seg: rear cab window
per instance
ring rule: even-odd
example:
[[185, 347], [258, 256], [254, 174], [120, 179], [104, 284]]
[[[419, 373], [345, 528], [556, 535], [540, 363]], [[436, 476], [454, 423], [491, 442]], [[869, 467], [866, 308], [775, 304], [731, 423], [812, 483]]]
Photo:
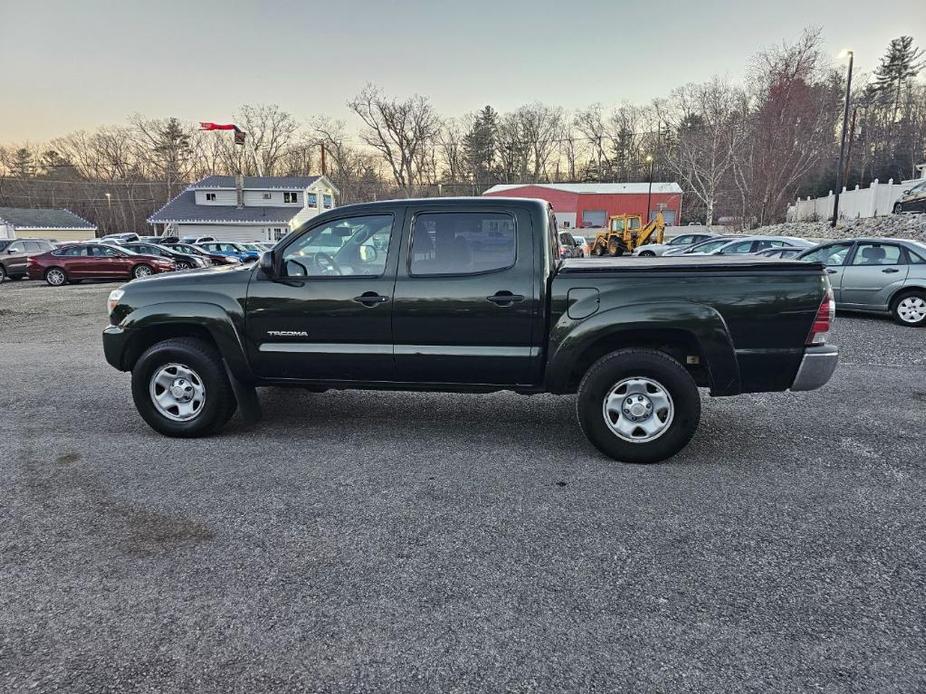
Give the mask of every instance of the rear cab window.
[[409, 275], [417, 276], [481, 274], [508, 269], [514, 265], [517, 254], [517, 229], [514, 216], [506, 212], [485, 211], [481, 212], [420, 212], [413, 220], [409, 261]]

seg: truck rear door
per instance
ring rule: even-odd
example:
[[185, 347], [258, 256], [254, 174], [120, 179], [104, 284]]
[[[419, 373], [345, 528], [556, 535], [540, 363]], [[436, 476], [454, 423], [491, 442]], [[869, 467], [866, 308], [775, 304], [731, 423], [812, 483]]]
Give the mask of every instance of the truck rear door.
[[400, 258], [393, 305], [394, 354], [398, 380], [408, 382], [516, 385], [529, 382], [540, 357], [541, 334], [533, 329], [541, 311], [533, 235], [544, 231], [532, 229], [532, 218], [527, 208], [478, 205], [470, 207], [457, 203], [443, 208], [433, 205], [410, 207], [406, 219], [406, 239]]

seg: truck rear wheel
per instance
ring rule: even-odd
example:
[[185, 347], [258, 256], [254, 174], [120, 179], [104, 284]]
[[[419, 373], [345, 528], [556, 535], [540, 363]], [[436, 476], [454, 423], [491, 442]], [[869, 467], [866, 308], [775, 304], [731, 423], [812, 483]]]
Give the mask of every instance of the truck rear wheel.
[[155, 344], [142, 354], [132, 371], [132, 393], [137, 410], [147, 424], [160, 433], [172, 437], [196, 437], [218, 432], [231, 417], [238, 407], [220, 355], [205, 341], [194, 338], [171, 338]]
[[599, 451], [616, 460], [632, 463], [654, 463], [670, 458], [686, 446], [697, 429], [701, 409], [699, 393], [693, 378], [679, 362], [663, 352], [649, 349], [623, 349], [605, 355], [589, 368], [581, 382], [577, 403], [577, 413], [580, 425], [586, 436]]

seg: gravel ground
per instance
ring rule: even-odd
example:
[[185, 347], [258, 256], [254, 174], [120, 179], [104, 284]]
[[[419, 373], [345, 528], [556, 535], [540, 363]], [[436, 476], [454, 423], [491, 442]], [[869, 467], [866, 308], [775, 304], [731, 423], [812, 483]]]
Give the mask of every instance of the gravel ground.
[[578, 431], [572, 398], [344, 392], [317, 394], [292, 390], [262, 391], [265, 421], [248, 431], [236, 419], [220, 437], [190, 441], [164, 439], [147, 428], [133, 410], [128, 377], [104, 363], [99, 338], [109, 284], [51, 288], [39, 284], [6, 282], [0, 288], [0, 641], [0, 691], [559, 691], [923, 691], [926, 687], [926, 525], [922, 502], [926, 461], [926, 331], [900, 328], [884, 318], [840, 317], [834, 333], [845, 357], [832, 382], [821, 391], [705, 399], [701, 429], [685, 452], [661, 466], [628, 466], [601, 458]]

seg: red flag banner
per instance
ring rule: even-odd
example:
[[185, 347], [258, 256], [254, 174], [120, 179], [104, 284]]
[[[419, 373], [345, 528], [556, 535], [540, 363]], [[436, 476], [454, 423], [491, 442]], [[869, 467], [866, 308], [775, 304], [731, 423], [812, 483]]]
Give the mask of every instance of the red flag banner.
[[233, 130], [237, 132], [241, 132], [239, 128], [233, 124], [221, 124], [210, 122], [200, 122], [200, 126], [201, 130], [207, 131], [218, 130]]

